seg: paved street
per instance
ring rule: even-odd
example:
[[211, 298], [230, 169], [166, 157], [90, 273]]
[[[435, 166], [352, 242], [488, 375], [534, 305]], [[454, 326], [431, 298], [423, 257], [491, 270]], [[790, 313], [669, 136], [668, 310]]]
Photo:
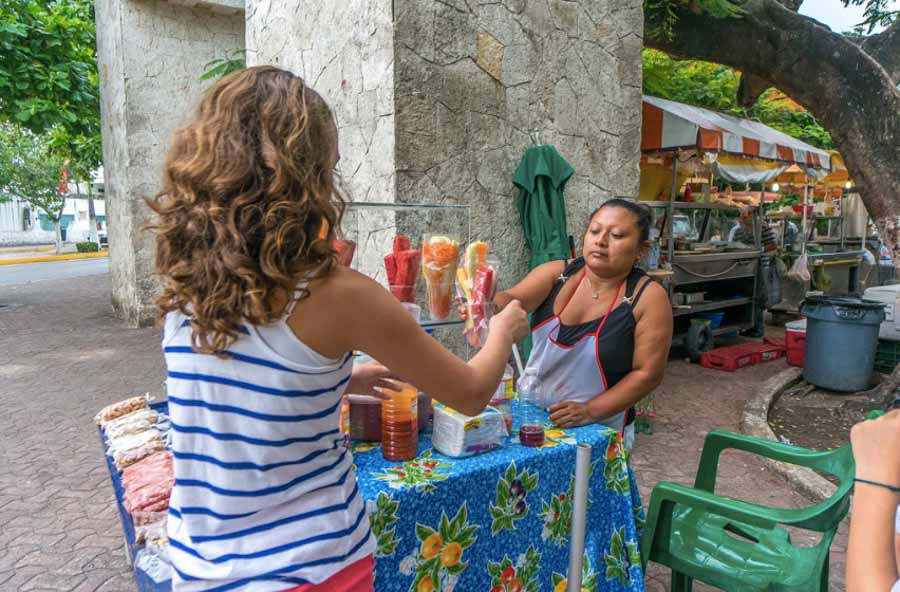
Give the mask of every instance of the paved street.
[[20, 264], [0, 265], [0, 286], [8, 286], [53, 280], [61, 280], [91, 275], [106, 274], [109, 270], [109, 261], [107, 257], [100, 258], [51, 262]]
[[[108, 274], [65, 279], [46, 279], [46, 264], [75, 273], [71, 263], [107, 264], [103, 261], [35, 264], [35, 271], [9, 271], [34, 283], [9, 286], [7, 271], [0, 267], [0, 330], [0, 399], [5, 407], [0, 419], [0, 587], [3, 592], [41, 590], [123, 592], [135, 589], [123, 552], [121, 528], [92, 416], [102, 406], [130, 395], [147, 392], [160, 397], [164, 375], [157, 329], [129, 329], [110, 315]], [[653, 484], [662, 479], [691, 484], [705, 432], [715, 427], [737, 430], [742, 406], [764, 380], [783, 368], [781, 361], [734, 373], [714, 372], [673, 359], [666, 380], [657, 393], [657, 419], [653, 436], [639, 436], [634, 454], [636, 472], [645, 504]], [[808, 503], [754, 459], [745, 455], [725, 454], [718, 492], [776, 506], [795, 506]], [[846, 523], [833, 545], [832, 590], [843, 590]], [[668, 570], [652, 566], [646, 588], [652, 592], [668, 590]], [[811, 540], [801, 534], [797, 540]]]

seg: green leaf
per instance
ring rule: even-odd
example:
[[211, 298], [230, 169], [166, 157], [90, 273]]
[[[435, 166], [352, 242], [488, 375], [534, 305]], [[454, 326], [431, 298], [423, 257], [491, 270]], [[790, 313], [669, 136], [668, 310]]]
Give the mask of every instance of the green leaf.
[[488, 574], [493, 578], [499, 578], [502, 573], [502, 569], [501, 565], [497, 564], [498, 563], [489, 562], [487, 566]]
[[500, 478], [497, 483], [496, 494], [496, 498], [497, 505], [502, 506], [508, 505], [508, 503], [512, 496], [509, 490], [509, 483], [504, 478]]
[[427, 526], [420, 523], [416, 523], [416, 535], [419, 540], [423, 542], [430, 536], [436, 532], [433, 529]]
[[561, 574], [554, 572], [552, 573], [551, 580], [554, 588], [562, 581], [565, 579]]
[[447, 572], [451, 575], [458, 575], [464, 571], [467, 567], [467, 563], [460, 563], [456, 565], [448, 568], [447, 567]]
[[510, 484], [516, 479], [517, 473], [515, 462], [513, 460], [509, 465], [506, 471], [505, 476], [505, 480]]
[[450, 532], [450, 523], [445, 512], [442, 512], [438, 531], [443, 541], [451, 540]]

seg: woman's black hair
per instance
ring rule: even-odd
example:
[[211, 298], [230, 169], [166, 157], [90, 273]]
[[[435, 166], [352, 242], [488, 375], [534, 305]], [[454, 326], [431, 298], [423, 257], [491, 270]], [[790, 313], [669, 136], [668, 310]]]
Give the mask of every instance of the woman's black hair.
[[608, 207], [616, 207], [625, 209], [632, 214], [638, 227], [640, 235], [640, 241], [645, 242], [649, 240], [652, 220], [651, 209], [646, 205], [630, 200], [622, 198], [612, 198], [603, 203], [591, 213], [589, 220], [592, 220], [595, 215], [602, 209]]

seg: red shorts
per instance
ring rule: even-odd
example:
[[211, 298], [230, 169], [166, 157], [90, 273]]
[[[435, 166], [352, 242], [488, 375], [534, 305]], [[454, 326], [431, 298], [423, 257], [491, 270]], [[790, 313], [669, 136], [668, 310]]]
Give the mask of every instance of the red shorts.
[[319, 584], [304, 584], [290, 589], [284, 592], [374, 592], [374, 557], [370, 555], [345, 568]]

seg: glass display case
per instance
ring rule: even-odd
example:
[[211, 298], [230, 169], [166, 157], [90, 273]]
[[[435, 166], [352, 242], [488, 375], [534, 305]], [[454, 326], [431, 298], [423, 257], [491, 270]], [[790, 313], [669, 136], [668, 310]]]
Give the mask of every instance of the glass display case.
[[[396, 237], [403, 236], [409, 238], [409, 248], [422, 251], [423, 238], [437, 236], [446, 237], [458, 243], [459, 253], [463, 253], [471, 237], [471, 214], [469, 206], [413, 203], [349, 202], [342, 221], [340, 238], [355, 242], [355, 247], [351, 267], [379, 282], [387, 288], [391, 288], [385, 265], [385, 256], [393, 252]], [[420, 312], [420, 324], [427, 328], [461, 325], [455, 306], [450, 306], [450, 318], [434, 319], [429, 313], [428, 284], [422, 275], [420, 266], [415, 285], [410, 287], [411, 299]]]

